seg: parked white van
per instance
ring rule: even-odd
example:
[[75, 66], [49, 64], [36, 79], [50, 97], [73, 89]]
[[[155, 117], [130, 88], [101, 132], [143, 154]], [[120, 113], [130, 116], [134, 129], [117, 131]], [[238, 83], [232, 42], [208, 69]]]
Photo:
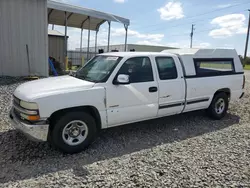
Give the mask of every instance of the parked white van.
[[215, 119], [220, 119], [224, 117], [228, 109], [229, 101], [241, 98], [244, 93], [244, 74], [241, 62], [235, 50], [227, 49], [178, 49], [174, 50], [167, 50], [160, 53], [143, 52], [119, 52], [100, 54], [93, 58], [73, 75], [62, 76], [42, 79], [25, 83], [19, 86], [14, 93], [13, 107], [9, 115], [15, 128], [20, 130], [31, 138], [40, 141], [48, 141], [57, 148], [67, 153], [73, 153], [81, 151], [94, 141], [100, 129], [103, 129], [125, 124], [202, 109], [206, 109], [208, 114]]

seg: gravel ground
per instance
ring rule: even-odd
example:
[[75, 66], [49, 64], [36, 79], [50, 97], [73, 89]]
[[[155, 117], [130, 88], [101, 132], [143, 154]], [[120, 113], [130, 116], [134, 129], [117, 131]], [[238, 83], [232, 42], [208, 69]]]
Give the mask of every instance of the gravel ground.
[[36, 143], [29, 141], [21, 134], [11, 128], [7, 116], [10, 105], [12, 92], [21, 83], [20, 79], [6, 78], [0, 78], [0, 187], [250, 187], [250, 91], [250, 72], [247, 72], [246, 94], [243, 99], [230, 105], [229, 114], [222, 121], [214, 121], [207, 118], [203, 112], [195, 112], [128, 125], [104, 130], [96, 142], [83, 153], [72, 155], [66, 155], [54, 150], [46, 143]]

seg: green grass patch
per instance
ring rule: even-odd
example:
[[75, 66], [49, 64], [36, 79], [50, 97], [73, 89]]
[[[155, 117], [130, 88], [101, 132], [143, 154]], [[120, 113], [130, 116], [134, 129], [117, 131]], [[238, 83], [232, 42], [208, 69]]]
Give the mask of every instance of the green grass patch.
[[245, 65], [244, 69], [246, 70], [250, 70], [250, 65]]
[[220, 69], [232, 69], [232, 65], [231, 64], [227, 64], [213, 63], [201, 63], [200, 66], [202, 68], [210, 68], [217, 69], [215, 68]]

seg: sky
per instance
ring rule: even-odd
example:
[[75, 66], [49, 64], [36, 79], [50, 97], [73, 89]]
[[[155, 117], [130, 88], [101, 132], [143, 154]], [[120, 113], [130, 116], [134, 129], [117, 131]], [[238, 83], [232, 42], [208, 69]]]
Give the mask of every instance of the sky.
[[[92, 0], [55, 0], [57, 1], [93, 9], [109, 13], [130, 19], [130, 24], [128, 32], [128, 43], [134, 44], [160, 45], [173, 47], [186, 48], [190, 47], [190, 39], [191, 25], [194, 24], [193, 47], [200, 48], [235, 48], [239, 54], [243, 55], [245, 47], [248, 19], [248, 13], [247, 9], [250, 9], [250, 0], [166, 0]], [[125, 32], [123, 25], [112, 21], [111, 26], [111, 44], [124, 44]], [[75, 49], [80, 47], [80, 29], [74, 28], [68, 28], [68, 34], [69, 38], [68, 45], [68, 49]], [[108, 23], [104, 23], [100, 28], [98, 36], [98, 45], [107, 45], [108, 27]], [[87, 46], [87, 31], [83, 32], [83, 46]], [[90, 46], [94, 46], [95, 32], [91, 32]], [[55, 25], [55, 29], [64, 33], [64, 27]], [[249, 48], [248, 56], [250, 54], [250, 43]]]

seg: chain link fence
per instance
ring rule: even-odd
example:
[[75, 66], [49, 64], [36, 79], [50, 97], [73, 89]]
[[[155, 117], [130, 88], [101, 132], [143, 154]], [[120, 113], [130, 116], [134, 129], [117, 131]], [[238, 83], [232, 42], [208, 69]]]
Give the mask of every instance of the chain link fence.
[[94, 52], [89, 52], [89, 58], [87, 58], [87, 52], [85, 52], [85, 51], [81, 53], [80, 51], [76, 51], [72, 50], [67, 52], [69, 65], [71, 62], [72, 66], [81, 66], [82, 64], [82, 55], [84, 58], [84, 63], [85, 63], [90, 59], [96, 55], [96, 53]]

